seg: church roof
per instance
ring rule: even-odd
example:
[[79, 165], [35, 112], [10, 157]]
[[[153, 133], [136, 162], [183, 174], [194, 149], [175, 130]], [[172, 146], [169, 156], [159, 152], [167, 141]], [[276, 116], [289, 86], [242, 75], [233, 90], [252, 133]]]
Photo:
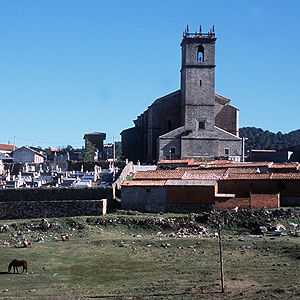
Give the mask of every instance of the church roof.
[[227, 104], [232, 100], [219, 94], [215, 93], [215, 101], [223, 105]]

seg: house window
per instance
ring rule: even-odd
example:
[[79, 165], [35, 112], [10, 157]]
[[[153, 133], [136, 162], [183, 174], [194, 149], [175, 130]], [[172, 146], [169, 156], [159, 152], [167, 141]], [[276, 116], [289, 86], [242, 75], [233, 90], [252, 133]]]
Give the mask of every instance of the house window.
[[170, 159], [174, 159], [174, 156], [176, 152], [176, 148], [174, 147], [170, 147]]
[[202, 86], [202, 80], [199, 81], [200, 87]]
[[205, 130], [205, 121], [199, 121], [199, 129], [201, 129]]
[[197, 61], [200, 62], [204, 62], [204, 49], [202, 45], [201, 45], [199, 46], [198, 46]]
[[230, 149], [226, 148], [224, 150], [224, 155], [227, 156], [229, 155], [229, 150]]
[[150, 189], [148, 187], [146, 190], [147, 193], [150, 193]]

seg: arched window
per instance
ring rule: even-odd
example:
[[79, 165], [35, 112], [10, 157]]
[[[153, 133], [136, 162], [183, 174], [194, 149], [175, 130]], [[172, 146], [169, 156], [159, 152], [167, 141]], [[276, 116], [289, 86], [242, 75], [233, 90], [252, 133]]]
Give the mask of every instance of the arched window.
[[200, 45], [198, 46], [197, 61], [200, 62], [204, 62], [204, 49], [202, 45]]

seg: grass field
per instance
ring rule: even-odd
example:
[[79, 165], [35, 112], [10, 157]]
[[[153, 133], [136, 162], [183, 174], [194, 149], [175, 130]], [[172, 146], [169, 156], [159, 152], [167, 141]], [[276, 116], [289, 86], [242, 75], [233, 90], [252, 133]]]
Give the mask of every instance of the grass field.
[[[20, 220], [4, 221], [0, 223], [9, 225], [9, 229], [0, 234], [0, 299], [7, 299], [186, 299], [300, 299], [300, 238], [285, 236], [275, 237], [271, 235], [260, 237], [247, 234], [242, 235], [230, 230], [222, 231], [223, 245], [225, 284], [225, 292], [221, 294], [218, 238], [214, 236], [212, 228], [208, 237], [190, 237], [180, 238], [165, 232], [135, 227], [133, 228], [116, 223], [109, 225], [99, 225], [88, 222], [88, 217], [68, 219], [58, 219], [59, 228], [44, 231], [28, 229], [28, 225], [41, 220]], [[14, 258], [28, 260], [29, 274], [19, 274], [7, 273], [8, 264]], [[32, 241], [32, 247], [25, 249], [19, 241], [24, 237]], [[60, 237], [62, 233], [68, 233], [70, 241], [63, 242]]]

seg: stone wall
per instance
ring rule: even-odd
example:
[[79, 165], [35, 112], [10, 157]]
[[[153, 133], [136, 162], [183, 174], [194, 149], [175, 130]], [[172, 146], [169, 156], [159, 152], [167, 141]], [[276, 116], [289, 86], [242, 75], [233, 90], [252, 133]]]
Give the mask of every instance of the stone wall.
[[113, 192], [113, 199], [117, 198], [116, 197], [120, 198], [121, 196], [120, 189], [121, 191], [121, 186], [122, 182], [126, 180], [126, 178], [129, 174], [134, 172], [134, 165], [132, 161], [130, 161], [123, 169], [120, 175], [116, 181], [112, 184]]
[[29, 218], [52, 217], [61, 217], [85, 215], [102, 215], [108, 210], [112, 209], [112, 188], [108, 187], [102, 188], [58, 188], [24, 189], [0, 190], [0, 219]]
[[112, 187], [98, 187], [96, 188], [43, 188], [35, 189], [37, 188], [29, 189], [31, 188], [23, 189], [4, 189], [0, 190], [0, 202], [4, 202], [11, 201], [9, 202], [18, 201], [47, 201], [70, 200], [99, 200], [104, 198], [108, 198], [112, 196]]
[[163, 186], [132, 186], [128, 187], [126, 186], [122, 186], [122, 194], [121, 209], [126, 210], [130, 210], [142, 212], [157, 212], [157, 213], [165, 211], [166, 195], [166, 188]]
[[21, 219], [55, 217], [67, 217], [84, 215], [91, 216], [96, 216], [105, 214], [107, 209], [107, 199], [103, 199], [101, 200], [71, 200], [49, 201], [14, 201], [0, 202], [0, 219]]
[[239, 111], [234, 107], [230, 105], [225, 105], [217, 115], [215, 119], [215, 124], [216, 126], [225, 130], [235, 135], [239, 135], [239, 129], [236, 124], [239, 124]]
[[174, 213], [194, 213], [209, 212], [214, 209], [214, 204], [187, 204], [171, 203], [167, 203], [166, 206], [165, 212]]

